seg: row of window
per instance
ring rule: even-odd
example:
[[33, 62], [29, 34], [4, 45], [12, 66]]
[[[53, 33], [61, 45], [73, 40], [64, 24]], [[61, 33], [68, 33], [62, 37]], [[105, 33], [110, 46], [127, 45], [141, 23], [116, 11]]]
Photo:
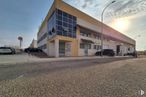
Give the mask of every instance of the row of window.
[[[82, 36], [88, 37], [96, 39], [101, 40], [101, 37], [98, 35], [91, 36], [91, 34], [84, 33], [80, 33], [81, 37]], [[108, 38], [103, 38], [104, 41], [110, 41], [110, 39]]]
[[80, 47], [81, 49], [85, 49], [86, 48], [91, 49], [91, 44], [88, 44], [80, 43]]
[[94, 49], [99, 50], [101, 49], [101, 45], [94, 45]]
[[47, 45], [45, 44], [37, 48], [42, 49], [46, 49], [47, 47]]
[[73, 23], [62, 21], [58, 20], [56, 21], [58, 26], [62, 26], [72, 28], [76, 27], [76, 23], [74, 21]]
[[51, 36], [56, 35], [56, 13], [55, 11], [49, 19], [48, 22], [48, 36]]
[[74, 32], [71, 33], [66, 31], [61, 32], [63, 31], [57, 31], [57, 34], [60, 35], [70, 37], [76, 38], [76, 33], [72, 33]]
[[100, 50], [101, 49], [101, 45], [93, 45], [93, 46], [90, 44], [80, 43], [80, 48], [83, 49], [87, 48], [90, 49]]
[[76, 21], [76, 17], [69, 14], [58, 9], [57, 10], [57, 16], [63, 17], [74, 20], [75, 21]]
[[72, 19], [60, 16], [57, 16], [57, 20], [60, 21], [68, 22], [72, 23], [76, 23], [76, 21]]
[[74, 32], [75, 34], [76, 30], [76, 27], [73, 28], [61, 26], [57, 25], [57, 30], [59, 31], [63, 31]]
[[98, 35], [93, 35], [93, 38], [91, 33], [88, 33], [80, 32], [80, 35], [83, 36], [88, 37], [97, 39], [101, 39], [102, 38]]
[[47, 37], [47, 33], [45, 33], [40, 39], [39, 38], [37, 42], [39, 43], [44, 39]]

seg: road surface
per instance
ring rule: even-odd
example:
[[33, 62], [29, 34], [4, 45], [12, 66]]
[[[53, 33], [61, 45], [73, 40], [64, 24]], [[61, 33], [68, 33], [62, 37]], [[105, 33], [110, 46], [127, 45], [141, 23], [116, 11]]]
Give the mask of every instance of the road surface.
[[[25, 63], [20, 64], [6, 65], [0, 65], [0, 97], [141, 97], [139, 93], [140, 90], [146, 91], [146, 58], [129, 59], [121, 58], [107, 58], [103, 59], [97, 58], [97, 59], [75, 60], [66, 61], [48, 62]], [[145, 97], [145, 93], [144, 95], [142, 97]]]

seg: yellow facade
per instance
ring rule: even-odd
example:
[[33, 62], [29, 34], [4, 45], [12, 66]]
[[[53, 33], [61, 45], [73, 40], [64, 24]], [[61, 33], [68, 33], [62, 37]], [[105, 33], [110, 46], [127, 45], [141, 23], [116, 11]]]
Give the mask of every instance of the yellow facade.
[[78, 56], [78, 40], [77, 39], [68, 37], [56, 35], [57, 36], [53, 37], [50, 41], [49, 39], [49, 42], [55, 41], [57, 39], [60, 41], [71, 42], [71, 56]]

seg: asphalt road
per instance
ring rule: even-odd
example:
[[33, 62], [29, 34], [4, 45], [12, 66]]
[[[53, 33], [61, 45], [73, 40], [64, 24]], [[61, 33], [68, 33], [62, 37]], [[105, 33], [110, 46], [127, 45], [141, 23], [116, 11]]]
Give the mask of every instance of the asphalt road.
[[144, 58], [135, 59], [115, 58], [104, 58], [106, 59], [100, 58], [102, 59], [98, 58], [97, 59], [79, 60], [62, 61], [52, 62], [28, 63], [9, 65], [0, 65], [0, 97], [146, 97], [144, 96], [146, 95], [140, 96], [139, 91], [142, 90], [146, 91], [146, 59]]

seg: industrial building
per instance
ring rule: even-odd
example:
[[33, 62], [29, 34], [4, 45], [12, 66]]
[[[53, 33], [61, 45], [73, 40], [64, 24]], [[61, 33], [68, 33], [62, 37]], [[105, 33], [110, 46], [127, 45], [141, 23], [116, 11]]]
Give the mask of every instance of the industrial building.
[[123, 55], [127, 53], [131, 53], [135, 51], [135, 47], [136, 43], [135, 40], [132, 39], [119, 32], [108, 26], [104, 24], [83, 12], [73, 7], [61, 0], [55, 0], [47, 15], [40, 28], [39, 29], [37, 36], [37, 41], [38, 47], [44, 51], [49, 56], [55, 57], [68, 56], [91, 56], [95, 55], [96, 51], [101, 49], [101, 27], [103, 27], [103, 49], [113, 49], [118, 57], [118, 55]]

